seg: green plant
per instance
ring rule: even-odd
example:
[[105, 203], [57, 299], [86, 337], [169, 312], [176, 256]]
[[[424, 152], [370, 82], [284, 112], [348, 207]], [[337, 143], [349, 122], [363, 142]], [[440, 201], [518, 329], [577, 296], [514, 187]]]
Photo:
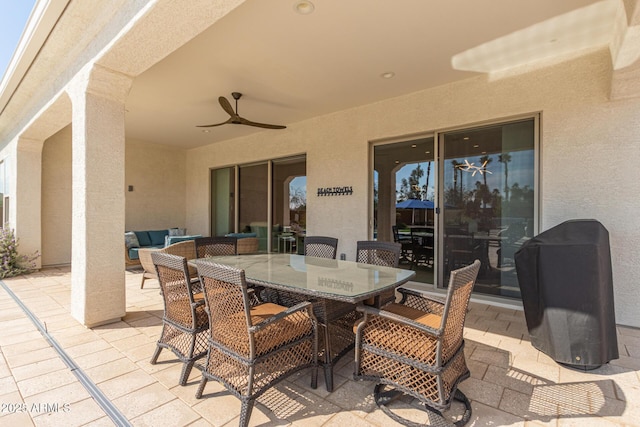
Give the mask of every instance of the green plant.
[[35, 262], [40, 255], [37, 251], [31, 255], [18, 254], [18, 240], [15, 236], [15, 232], [11, 229], [6, 227], [0, 231], [0, 257], [1, 261], [0, 268], [0, 279], [17, 276], [18, 275], [31, 273], [35, 270], [36, 266]]

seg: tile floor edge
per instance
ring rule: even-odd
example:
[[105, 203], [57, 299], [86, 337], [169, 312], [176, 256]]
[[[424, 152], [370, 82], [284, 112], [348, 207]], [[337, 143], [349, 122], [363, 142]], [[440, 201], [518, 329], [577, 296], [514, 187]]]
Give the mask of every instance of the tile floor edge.
[[41, 322], [8, 286], [0, 279], [0, 285], [22, 310], [35, 326], [49, 344], [58, 354], [58, 355], [91, 396], [115, 425], [125, 427], [130, 427], [131, 425], [127, 419], [118, 409], [102, 392], [48, 332]]

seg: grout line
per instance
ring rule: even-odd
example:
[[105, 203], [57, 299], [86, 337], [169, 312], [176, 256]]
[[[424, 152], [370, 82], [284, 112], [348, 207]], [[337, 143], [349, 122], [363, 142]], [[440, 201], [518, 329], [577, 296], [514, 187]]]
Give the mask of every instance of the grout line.
[[64, 350], [52, 336], [48, 332], [46, 328], [40, 321], [6, 284], [0, 280], [0, 284], [7, 294], [13, 298], [13, 299], [33, 323], [50, 345], [58, 354], [62, 360], [103, 410], [116, 426], [131, 427], [131, 425], [127, 419], [90, 379], [86, 374]]

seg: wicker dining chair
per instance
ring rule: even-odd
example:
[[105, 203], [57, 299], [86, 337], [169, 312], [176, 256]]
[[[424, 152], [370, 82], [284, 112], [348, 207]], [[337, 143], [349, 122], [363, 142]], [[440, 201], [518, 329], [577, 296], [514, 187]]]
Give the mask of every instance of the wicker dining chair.
[[203, 284], [206, 309], [210, 323], [207, 358], [202, 373], [202, 378], [195, 397], [201, 399], [208, 380], [217, 380], [241, 401], [240, 427], [247, 426], [256, 399], [269, 388], [295, 372], [308, 367], [312, 368], [311, 388], [317, 388], [317, 322], [313, 314], [311, 303], [304, 302], [288, 308], [271, 303], [261, 303], [249, 294], [243, 270], [208, 262], [196, 261], [199, 275]]
[[[357, 241], [356, 262], [391, 267], [398, 267], [402, 248], [400, 243], [376, 241]], [[395, 301], [395, 289], [393, 289], [379, 296], [380, 306], [390, 302]], [[376, 299], [372, 298], [363, 303], [370, 305], [374, 305]]]
[[207, 333], [209, 326], [203, 298], [195, 295], [190, 278], [186, 257], [157, 252], [152, 252], [151, 256], [156, 268], [156, 272], [161, 288], [164, 304], [163, 326], [160, 338], [157, 343], [156, 349], [151, 359], [151, 364], [156, 364], [162, 349], [170, 349], [184, 365], [179, 380], [179, 385], [185, 385], [195, 361], [205, 356], [207, 349]]
[[237, 255], [237, 238], [235, 237], [213, 236], [215, 237], [208, 237], [196, 238], [195, 241], [196, 252], [197, 258], [200, 258], [216, 256], [233, 255]]
[[411, 262], [411, 252], [413, 245], [411, 236], [401, 235], [397, 225], [393, 225], [392, 230], [394, 242], [401, 244], [401, 250], [400, 261]]
[[[182, 256], [186, 258], [187, 260], [196, 258], [195, 244], [193, 240], [189, 240], [187, 241], [178, 242], [161, 249], [149, 248], [141, 248], [138, 252], [141, 265], [143, 269], [142, 279], [140, 288], [142, 289], [146, 280], [149, 279], [157, 279], [157, 275], [155, 266], [151, 257], [151, 253], [156, 252]], [[189, 267], [189, 273], [192, 281], [197, 280], [197, 270], [193, 267]]]
[[306, 236], [304, 240], [304, 255], [309, 256], [332, 259], [336, 259], [338, 240], [337, 238], [321, 236]]
[[374, 390], [375, 403], [395, 421], [408, 425], [412, 424], [390, 410], [387, 405], [391, 400], [389, 392], [384, 390], [385, 386], [392, 386], [397, 392], [396, 397], [404, 393], [422, 401], [427, 409], [436, 415], [435, 423], [441, 422], [445, 425], [441, 412], [449, 408], [453, 399], [464, 402], [465, 412], [455, 424], [461, 426], [467, 423], [471, 416], [471, 403], [458, 388], [459, 383], [470, 376], [464, 356], [463, 330], [469, 299], [480, 268], [480, 260], [472, 264], [451, 272], [447, 295], [444, 301], [433, 299], [413, 290], [400, 289], [404, 299], [399, 303], [392, 303], [380, 309], [367, 306], [357, 307], [365, 315], [355, 328], [356, 332], [355, 367], [354, 378], [378, 382]]

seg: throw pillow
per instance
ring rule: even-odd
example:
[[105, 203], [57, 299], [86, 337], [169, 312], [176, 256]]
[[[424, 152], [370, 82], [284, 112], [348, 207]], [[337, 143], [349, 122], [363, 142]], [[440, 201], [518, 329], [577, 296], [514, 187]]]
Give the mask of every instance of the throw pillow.
[[125, 235], [125, 244], [128, 249], [140, 247], [140, 245], [136, 235], [134, 232], [126, 232]]
[[186, 231], [186, 229], [184, 228], [172, 228], [168, 230], [169, 232], [168, 236], [184, 236]]

